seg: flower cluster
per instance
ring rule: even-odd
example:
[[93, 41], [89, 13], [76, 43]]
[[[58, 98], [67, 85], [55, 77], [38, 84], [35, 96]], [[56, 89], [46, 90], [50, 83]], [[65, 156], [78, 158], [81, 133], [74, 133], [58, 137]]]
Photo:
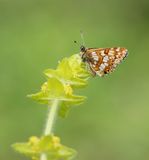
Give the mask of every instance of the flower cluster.
[[43, 136], [40, 138], [34, 136], [29, 138], [29, 141], [25, 143], [17, 143], [13, 145], [13, 148], [20, 153], [25, 154], [27, 156], [32, 158], [32, 160], [39, 160], [41, 156], [43, 153], [46, 154], [48, 160], [69, 160], [73, 158], [76, 154], [76, 151], [61, 144], [60, 142], [60, 138], [55, 136], [50, 135], [48, 136]]
[[86, 71], [85, 65], [78, 54], [75, 54], [69, 58], [65, 58], [60, 62], [59, 63], [57, 69], [48, 69], [44, 71], [44, 73], [47, 77], [47, 81], [42, 85], [40, 92], [33, 94], [32, 94], [28, 96], [39, 102], [43, 104], [46, 104], [51, 105], [49, 104], [53, 102], [53, 100], [59, 100], [59, 114], [61, 117], [65, 117], [71, 106], [78, 105], [85, 101], [85, 96], [81, 96], [73, 94], [75, 89], [79, 88], [84, 87], [87, 85], [87, 80], [90, 76], [87, 70]]

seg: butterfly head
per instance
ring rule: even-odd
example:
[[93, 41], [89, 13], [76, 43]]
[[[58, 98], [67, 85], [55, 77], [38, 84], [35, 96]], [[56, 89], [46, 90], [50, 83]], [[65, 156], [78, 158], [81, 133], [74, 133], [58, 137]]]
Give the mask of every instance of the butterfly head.
[[86, 50], [85, 46], [81, 45], [80, 50], [80, 54], [83, 62], [86, 62], [87, 60], [86, 54]]

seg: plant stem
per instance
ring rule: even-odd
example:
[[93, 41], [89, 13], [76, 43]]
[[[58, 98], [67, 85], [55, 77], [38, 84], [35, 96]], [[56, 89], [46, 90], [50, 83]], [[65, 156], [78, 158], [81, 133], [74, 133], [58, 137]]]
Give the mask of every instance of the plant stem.
[[57, 111], [59, 100], [54, 100], [51, 106], [49, 106], [49, 111], [46, 124], [44, 132], [44, 135], [48, 135], [52, 134], [52, 131], [54, 123], [57, 113]]
[[[43, 135], [47, 136], [45, 135], [51, 135], [53, 131], [53, 128], [54, 122], [56, 118], [58, 105], [59, 104], [59, 100], [54, 100], [51, 106], [48, 106], [49, 108], [47, 119], [45, 129]], [[40, 159], [41, 160], [47, 160], [47, 157], [45, 153], [42, 153]]]

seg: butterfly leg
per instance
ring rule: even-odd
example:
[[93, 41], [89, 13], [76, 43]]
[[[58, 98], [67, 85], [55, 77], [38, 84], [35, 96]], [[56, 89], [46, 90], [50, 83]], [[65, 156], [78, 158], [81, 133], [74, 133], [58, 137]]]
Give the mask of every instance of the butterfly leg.
[[87, 69], [94, 78], [96, 76], [96, 72], [92, 69], [90, 65], [87, 63], [86, 67], [87, 65]]

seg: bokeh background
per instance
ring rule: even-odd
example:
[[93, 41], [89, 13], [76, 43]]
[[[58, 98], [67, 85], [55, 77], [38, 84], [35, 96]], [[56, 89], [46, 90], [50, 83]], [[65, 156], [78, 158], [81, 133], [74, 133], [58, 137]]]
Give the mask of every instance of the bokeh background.
[[14, 152], [10, 146], [13, 142], [21, 142], [25, 141], [32, 135], [40, 136], [44, 127], [45, 118], [46, 118], [47, 107], [36, 103], [26, 97], [27, 94], [34, 93], [38, 91], [41, 85], [45, 80], [42, 71], [48, 68], [55, 68], [59, 60], [66, 56], [68, 57], [75, 53], [79, 53], [79, 47], [73, 43], [74, 39], [80, 42], [80, 30], [84, 30], [85, 41], [87, 47], [107, 47], [120, 46], [128, 48], [129, 52], [128, 58], [119, 66], [115, 72], [110, 75], [103, 78], [96, 77], [91, 79], [87, 88], [86, 88], [79, 93], [88, 97], [87, 101], [82, 105], [72, 109], [67, 119], [58, 118], [55, 129], [55, 134], [61, 137], [62, 143], [76, 149], [78, 152], [77, 160], [88, 160], [92, 159], [97, 160], [149, 160], [149, 0], [143, 0], [74, 0], [57, 1], [51, 0], [0, 0], [0, 160], [28, 160], [24, 156]]

